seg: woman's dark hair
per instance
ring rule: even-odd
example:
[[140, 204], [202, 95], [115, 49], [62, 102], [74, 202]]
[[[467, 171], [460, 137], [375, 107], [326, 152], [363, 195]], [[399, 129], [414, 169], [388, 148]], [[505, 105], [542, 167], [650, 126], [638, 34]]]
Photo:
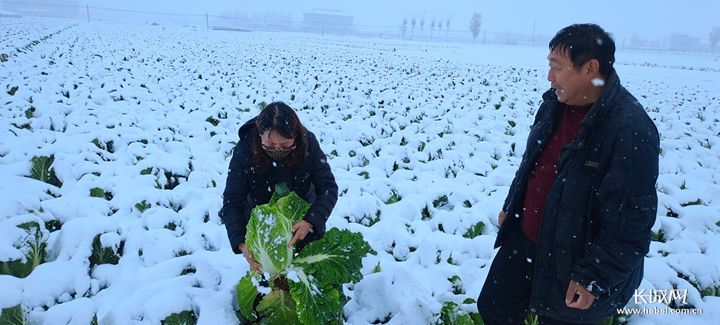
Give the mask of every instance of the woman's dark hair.
[[549, 47], [551, 52], [557, 50], [566, 52], [570, 59], [576, 69], [580, 69], [583, 65], [592, 59], [597, 59], [600, 65], [599, 70], [602, 75], [607, 77], [611, 73], [615, 59], [615, 43], [611, 35], [599, 26], [595, 24], [575, 24], [564, 28], [558, 32], [550, 42]]
[[263, 151], [260, 135], [267, 131], [274, 131], [286, 138], [290, 138], [295, 139], [295, 148], [284, 161], [285, 166], [292, 170], [300, 166], [304, 160], [307, 144], [306, 130], [300, 121], [297, 115], [291, 107], [284, 103], [279, 102], [273, 102], [265, 106], [257, 117], [256, 122], [256, 127], [250, 132], [252, 156], [255, 161], [261, 168], [268, 169], [272, 167], [272, 159]]

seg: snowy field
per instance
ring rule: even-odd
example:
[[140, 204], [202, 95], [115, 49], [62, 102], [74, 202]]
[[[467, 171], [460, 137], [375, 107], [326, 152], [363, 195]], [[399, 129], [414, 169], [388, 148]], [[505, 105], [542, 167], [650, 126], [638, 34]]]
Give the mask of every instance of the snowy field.
[[[0, 65], [0, 258], [3, 266], [42, 261], [24, 278], [0, 274], [0, 309], [22, 306], [33, 324], [89, 324], [96, 316], [101, 324], [156, 324], [175, 312], [192, 311], [201, 324], [235, 324], [234, 287], [249, 268], [242, 257], [233, 254], [218, 215], [231, 151], [240, 125], [258, 113], [262, 104], [281, 99], [297, 110], [302, 122], [319, 137], [340, 188], [340, 197], [327, 226], [360, 232], [377, 253], [363, 259], [364, 280], [344, 290], [351, 299], [344, 307], [347, 324], [436, 324], [443, 302], [456, 301], [464, 312], [476, 312], [474, 303], [484, 282], [494, 251], [492, 246], [497, 230], [496, 217], [525, 147], [524, 142], [542, 93], [550, 86], [546, 79], [546, 48], [430, 43], [292, 34], [223, 32], [173, 27], [3, 19], [0, 53], [8, 54]], [[641, 289], [688, 289], [686, 308], [702, 309], [703, 315], [633, 315], [623, 321], [633, 324], [710, 324], [720, 316], [720, 80], [719, 56], [619, 50], [617, 69], [624, 84], [646, 108], [661, 133], [659, 208]], [[661, 302], [638, 307], [665, 307]]]

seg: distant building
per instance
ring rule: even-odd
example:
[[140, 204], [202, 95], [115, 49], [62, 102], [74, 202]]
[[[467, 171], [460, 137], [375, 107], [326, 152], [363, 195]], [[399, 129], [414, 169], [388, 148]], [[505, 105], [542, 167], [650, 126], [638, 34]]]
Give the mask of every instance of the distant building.
[[22, 16], [14, 12], [9, 11], [5, 10], [0, 10], [0, 18], [21, 18]]
[[692, 37], [688, 35], [684, 34], [673, 34], [670, 39], [670, 50], [691, 51], [701, 49], [700, 39], [696, 37]]
[[305, 13], [304, 12], [303, 23], [303, 30], [310, 32], [315, 32], [323, 34], [327, 33], [334, 34], [347, 34], [353, 32], [353, 24], [354, 16], [338, 10], [316, 9]]
[[50, 1], [18, 0], [8, 2], [2, 2], [0, 9], [12, 12], [20, 15], [27, 16], [63, 17], [64, 18], [85, 18], [85, 7], [81, 7], [78, 0], [55, 0], [51, 2]]

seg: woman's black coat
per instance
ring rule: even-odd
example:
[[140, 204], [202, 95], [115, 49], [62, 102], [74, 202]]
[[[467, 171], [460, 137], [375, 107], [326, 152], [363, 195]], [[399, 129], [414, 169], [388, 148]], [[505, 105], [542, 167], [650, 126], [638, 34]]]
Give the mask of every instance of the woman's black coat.
[[220, 217], [226, 227], [230, 243], [235, 253], [240, 253], [238, 245], [245, 242], [246, 229], [252, 208], [256, 206], [268, 203], [272, 195], [276, 184], [285, 182], [291, 191], [295, 191], [299, 196], [313, 204], [304, 219], [313, 225], [312, 232], [299, 244], [300, 248], [307, 242], [321, 238], [325, 232], [325, 224], [336, 203], [338, 195], [338, 188], [325, 155], [321, 149], [315, 135], [308, 130], [306, 135], [307, 147], [304, 162], [292, 172], [287, 169], [282, 162], [278, 162], [270, 169], [263, 169], [251, 158], [250, 132], [255, 126], [255, 117], [242, 126], [238, 131], [239, 140], [234, 149], [229, 167], [226, 185], [223, 195], [223, 206], [220, 212]]

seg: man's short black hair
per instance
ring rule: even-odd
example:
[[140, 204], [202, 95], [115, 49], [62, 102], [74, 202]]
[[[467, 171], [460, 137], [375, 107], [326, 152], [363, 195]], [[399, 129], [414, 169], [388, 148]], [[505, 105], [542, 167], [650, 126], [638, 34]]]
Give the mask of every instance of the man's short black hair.
[[580, 68], [586, 63], [592, 59], [597, 59], [600, 65], [599, 70], [604, 76], [608, 76], [612, 70], [613, 65], [615, 61], [615, 43], [611, 35], [598, 25], [594, 24], [574, 24], [560, 30], [549, 43], [549, 47], [551, 52], [556, 50], [565, 51], [576, 69]]

